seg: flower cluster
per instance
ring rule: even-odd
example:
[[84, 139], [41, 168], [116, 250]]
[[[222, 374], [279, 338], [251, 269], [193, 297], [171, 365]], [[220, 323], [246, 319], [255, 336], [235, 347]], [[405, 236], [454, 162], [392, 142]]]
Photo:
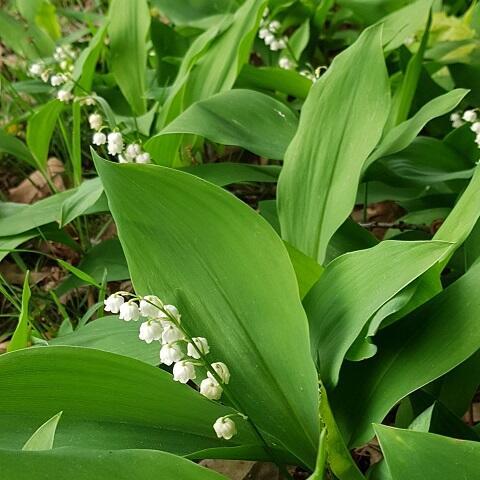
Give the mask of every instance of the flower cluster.
[[117, 155], [119, 163], [128, 163], [132, 162], [141, 163], [150, 163], [150, 157], [149, 153], [143, 151], [140, 145], [136, 143], [128, 144], [125, 149], [122, 133], [114, 131], [107, 134], [103, 132], [107, 127], [103, 122], [102, 116], [97, 112], [91, 114], [88, 119], [89, 120], [90, 128], [95, 131], [92, 138], [92, 144], [99, 146], [106, 144], [109, 155]]
[[269, 11], [270, 10], [266, 9], [263, 16], [258, 35], [264, 42], [272, 51], [279, 51], [285, 49], [287, 46], [287, 38], [281, 35], [281, 23], [276, 20], [268, 20]]
[[74, 68], [74, 60], [77, 54], [71, 45], [57, 46], [53, 57], [53, 61], [47, 62], [41, 60], [30, 65], [29, 74], [33, 77], [39, 77], [43, 82], [48, 83], [53, 87], [61, 87], [56, 92], [57, 99], [63, 102], [68, 102], [74, 99], [71, 89], [73, 84], [70, 80], [72, 79], [71, 74]]
[[[109, 296], [104, 302], [104, 307], [106, 311], [119, 315], [120, 319], [127, 321], [136, 321], [142, 317], [146, 320], [140, 324], [139, 339], [149, 344], [153, 342], [159, 342], [161, 346], [159, 354], [161, 363], [168, 366], [173, 365], [173, 379], [184, 384], [192, 380], [198, 380], [199, 371], [207, 371], [206, 378], [202, 379], [199, 385], [199, 393], [211, 400], [220, 400], [224, 387], [230, 380], [230, 373], [226, 364], [222, 362], [208, 363], [205, 357], [210, 353], [210, 347], [206, 337], [190, 337], [182, 324], [181, 315], [174, 305], [164, 304], [156, 295], [150, 295], [139, 297], [128, 292], [120, 291]], [[218, 419], [213, 426], [218, 438], [231, 439], [236, 433], [236, 426], [230, 415]], [[92, 123], [96, 124], [96, 118], [92, 118]]]
[[480, 121], [478, 117], [477, 109], [472, 109], [462, 112], [455, 112], [450, 115], [450, 119], [454, 128], [460, 127], [467, 123], [471, 123], [470, 128], [476, 135], [475, 142], [480, 149]]

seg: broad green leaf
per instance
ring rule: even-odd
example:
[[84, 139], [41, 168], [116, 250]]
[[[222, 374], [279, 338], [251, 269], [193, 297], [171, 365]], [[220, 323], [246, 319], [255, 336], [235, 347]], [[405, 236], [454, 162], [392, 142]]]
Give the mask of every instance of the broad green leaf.
[[[197, 101], [206, 99], [215, 94], [231, 89], [243, 65], [248, 62], [251, 47], [266, 1], [262, 0], [247, 0], [236, 12], [233, 16], [229, 16], [218, 22], [194, 41], [184, 58], [177, 77], [171, 89], [171, 94], [163, 106], [158, 127], [163, 128], [187, 108]], [[154, 160], [158, 163], [170, 165], [174, 162], [182, 137], [178, 135], [166, 137], [158, 135], [151, 138], [145, 145], [145, 149], [150, 152]]]
[[163, 129], [161, 134], [184, 133], [190, 133], [202, 136], [214, 142], [226, 145], [237, 145], [261, 156], [272, 159], [282, 159], [286, 149], [294, 135], [298, 124], [298, 120], [295, 114], [283, 103], [269, 96], [250, 90], [235, 89], [217, 94], [207, 99], [195, 103]]
[[64, 106], [59, 100], [54, 99], [43, 105], [32, 115], [27, 123], [26, 142], [34, 158], [38, 168], [44, 173], [46, 170], [46, 164], [49, 151], [50, 142], [58, 117]]
[[353, 252], [340, 256], [328, 265], [323, 275], [304, 300], [304, 307], [310, 322], [311, 351], [318, 364], [320, 376], [327, 387], [331, 387], [337, 384], [340, 370], [345, 356], [372, 316], [389, 300], [430, 268], [449, 252], [451, 245], [446, 242], [413, 242], [385, 241], [370, 249]]
[[75, 89], [78, 94], [90, 91], [97, 61], [103, 46], [103, 44], [107, 29], [107, 23], [104, 23], [97, 31], [90, 41], [90, 42], [87, 48], [83, 49], [74, 65], [74, 69], [72, 73], [72, 77], [76, 82]]
[[[178, 306], [183, 315], [185, 328], [194, 336], [202, 335], [209, 339], [212, 357], [225, 362], [231, 370], [229, 392], [244, 413], [262, 430], [267, 432], [306, 465], [314, 468], [319, 431], [317, 413], [318, 400], [316, 372], [309, 353], [307, 323], [300, 301], [294, 272], [283, 244], [266, 222], [249, 207], [224, 190], [188, 174], [176, 170], [150, 165], [120, 165], [105, 161], [94, 155], [96, 165], [102, 180], [117, 227], [136, 291], [141, 295], [152, 293]], [[140, 184], [143, 194], [138, 195]]]
[[306, 98], [312, 85], [312, 81], [293, 70], [287, 70], [275, 67], [255, 67], [249, 64], [245, 64], [235, 84], [236, 88], [255, 89], [274, 92], [280, 92], [302, 99]]
[[421, 28], [425, 26], [433, 0], [416, 0], [377, 21], [383, 25], [383, 40], [384, 48], [387, 52], [393, 50], [405, 43], [405, 41], [414, 36]]
[[[107, 240], [96, 245], [86, 252], [78, 265], [79, 269], [93, 278], [96, 284], [101, 284], [105, 269], [107, 272], [107, 282], [125, 280], [129, 278], [129, 274], [124, 254], [117, 238]], [[60, 284], [56, 289], [56, 295], [61, 296], [74, 288], [78, 288], [88, 284], [72, 274]]]
[[298, 60], [306, 47], [308, 43], [310, 35], [310, 24], [308, 18], [293, 34], [289, 40], [289, 43], [291, 51], [295, 56], [295, 60]]
[[477, 480], [479, 476], [480, 454], [480, 442], [458, 440], [433, 434], [398, 429], [375, 424], [375, 431], [379, 439], [380, 444], [393, 480], [403, 480], [407, 478], [411, 480], [457, 480], [461, 479], [470, 480]]
[[414, 116], [398, 125], [390, 130], [388, 132], [373, 152], [368, 158], [363, 167], [364, 171], [374, 162], [379, 158], [399, 152], [408, 146], [415, 138], [424, 126], [432, 119], [448, 113], [458, 105], [469, 91], [462, 89], [457, 89], [435, 98], [422, 107]]
[[59, 222], [60, 226], [62, 227], [69, 223], [74, 219], [83, 214], [99, 200], [103, 192], [103, 187], [99, 178], [95, 178], [90, 180], [86, 180], [78, 187], [74, 193], [65, 200], [61, 206]]
[[88, 348], [60, 346], [52, 346], [26, 349], [0, 356], [1, 379], [0, 390], [0, 419], [2, 426], [0, 444], [1, 448], [20, 448], [37, 425], [56, 412], [63, 411], [62, 420], [57, 427], [55, 442], [56, 448], [65, 446], [96, 449], [154, 448], [176, 453], [181, 455], [194, 453], [199, 450], [229, 446], [258, 445], [257, 438], [246, 422], [236, 421], [239, 432], [228, 444], [217, 439], [212, 426], [218, 416], [232, 413], [232, 409], [210, 401], [189, 387], [174, 381], [169, 373], [134, 359]]
[[56, 346], [60, 345], [67, 346], [75, 346], [92, 348], [130, 357], [152, 365], [159, 365], [159, 345], [155, 342], [150, 344], [140, 341], [138, 337], [139, 327], [137, 323], [119, 320], [118, 316], [107, 316], [90, 322], [74, 331], [49, 341], [49, 345]]
[[139, 115], [145, 113], [146, 106], [145, 95], [145, 77], [147, 54], [146, 39], [150, 24], [150, 13], [146, 0], [138, 0], [134, 2], [127, 0], [112, 0], [110, 5], [108, 30], [110, 41], [111, 63], [111, 70], [120, 89], [130, 105], [134, 114]]
[[399, 10], [407, 3], [411, 0], [340, 0], [338, 3], [344, 7], [346, 7], [351, 10], [363, 21], [368, 25], [386, 16], [386, 15]]
[[7, 133], [2, 129], [0, 129], [0, 151], [7, 153], [14, 156], [19, 159], [24, 161], [31, 166], [36, 166], [35, 160], [29, 150], [23, 142], [14, 136]]
[[17, 235], [7, 236], [0, 238], [0, 261], [4, 259], [10, 252], [12, 250], [31, 239], [36, 237], [39, 233], [35, 231], [26, 231], [28, 232], [21, 233]]
[[31, 294], [29, 283], [29, 273], [27, 270], [23, 285], [21, 307], [17, 326], [13, 335], [7, 347], [7, 351], [10, 352], [24, 348], [28, 345], [30, 325], [29, 322], [29, 305]]
[[480, 266], [476, 265], [458, 280], [423, 306], [416, 310], [405, 319], [381, 331], [376, 338], [378, 352], [376, 356], [364, 362], [346, 362], [342, 370], [339, 385], [329, 394], [333, 411], [343, 436], [350, 446], [362, 445], [373, 436], [371, 423], [381, 421], [394, 405], [407, 395], [448, 372], [474, 354], [480, 347], [480, 332], [475, 327], [480, 310], [480, 301], [475, 294], [480, 278]]
[[44, 423], [40, 426], [26, 442], [22, 449], [24, 451], [34, 451], [51, 450], [53, 447], [56, 430], [57, 426], [63, 412], [59, 412]]
[[37, 26], [46, 32], [54, 41], [58, 40], [61, 36], [61, 29], [58, 18], [56, 14], [56, 9], [54, 5], [48, 0], [43, 0], [35, 13], [35, 22]]
[[[381, 27], [367, 29], [354, 44], [335, 58], [325, 75], [314, 84], [302, 109], [298, 130], [285, 155], [285, 164], [279, 179], [277, 203], [283, 238], [304, 253], [312, 257], [322, 264], [325, 258], [327, 246], [332, 236], [349, 215], [354, 204], [357, 187], [364, 162], [380, 139], [388, 113], [390, 101], [388, 79], [381, 44]], [[365, 59], [358, 63], [359, 55]], [[364, 121], [365, 114], [369, 119], [368, 123]]]
[[193, 480], [227, 480], [224, 476], [177, 456], [156, 450], [119, 450], [115, 451], [88, 449], [66, 448], [59, 448], [46, 452], [25, 452], [13, 450], [0, 450], [0, 463], [2, 467], [2, 479], [7, 480], [50, 480], [53, 476], [59, 479], [82, 480], [101, 479], [132, 480], [172, 479]]

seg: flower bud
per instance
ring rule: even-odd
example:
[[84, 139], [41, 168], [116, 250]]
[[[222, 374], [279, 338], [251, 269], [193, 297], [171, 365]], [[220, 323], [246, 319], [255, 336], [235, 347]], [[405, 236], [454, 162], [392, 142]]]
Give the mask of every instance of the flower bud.
[[115, 293], [111, 295], [105, 300], [104, 301], [104, 310], [111, 313], [118, 314], [120, 310], [121, 305], [124, 303], [124, 298], [120, 295], [116, 293]]
[[193, 363], [183, 360], [176, 363], [173, 368], [173, 376], [174, 380], [185, 384], [190, 380], [196, 379], [196, 373]]
[[229, 441], [237, 432], [235, 422], [231, 418], [225, 417], [221, 417], [216, 420], [213, 427], [218, 438], [223, 438]]
[[195, 347], [192, 343], [188, 343], [187, 348], [187, 355], [195, 359], [200, 359], [199, 350], [201, 354], [205, 355], [209, 353], [209, 347], [207, 339], [203, 337], [195, 337], [191, 339], [195, 345]]
[[148, 321], [142, 323], [140, 327], [139, 335], [139, 339], [145, 341], [148, 345], [154, 341], [160, 340], [162, 336], [163, 328], [160, 323], [153, 321]]
[[139, 319], [140, 314], [138, 305], [134, 302], [131, 300], [122, 304], [120, 307], [120, 313], [119, 318], [126, 321], [131, 321], [131, 320], [135, 321]]
[[207, 378], [201, 381], [200, 388], [200, 393], [204, 396], [211, 400], [219, 400], [222, 394], [223, 390], [221, 386], [214, 380], [210, 378]]
[[160, 362], [165, 365], [169, 366], [176, 362], [178, 362], [182, 359], [183, 355], [181, 350], [178, 345], [174, 344], [166, 344], [161, 347], [160, 352]]
[[[211, 364], [212, 369], [213, 369], [224, 384], [228, 384], [230, 379], [230, 373], [228, 367], [222, 362], [216, 362]], [[216, 380], [214, 376], [209, 372], [207, 372], [207, 376], [212, 379]]]

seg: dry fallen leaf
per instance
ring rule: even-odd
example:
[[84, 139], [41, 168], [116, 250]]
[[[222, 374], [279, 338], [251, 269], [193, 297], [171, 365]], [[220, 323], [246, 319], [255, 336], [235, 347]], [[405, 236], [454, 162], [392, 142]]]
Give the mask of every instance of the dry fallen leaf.
[[202, 460], [200, 464], [219, 473], [220, 473], [232, 480], [280, 480], [281, 478], [277, 467], [273, 463], [233, 460]]

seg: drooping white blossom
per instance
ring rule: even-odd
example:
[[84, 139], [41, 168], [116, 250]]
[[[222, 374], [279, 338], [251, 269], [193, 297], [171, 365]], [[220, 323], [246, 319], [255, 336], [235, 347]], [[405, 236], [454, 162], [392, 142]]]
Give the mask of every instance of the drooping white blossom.
[[[212, 368], [224, 384], [228, 384], [230, 379], [230, 373], [228, 367], [222, 362], [216, 362], [211, 364]], [[216, 380], [213, 374], [209, 372], [207, 372], [207, 376], [212, 379]]]
[[171, 344], [169, 343], [162, 346], [160, 350], [160, 362], [165, 365], [169, 366], [176, 362], [178, 362], [183, 359], [183, 354], [180, 348], [177, 344]]
[[144, 341], [149, 344], [162, 338], [163, 327], [159, 322], [148, 320], [150, 321], [143, 322], [140, 327], [139, 335], [139, 339]]
[[235, 423], [231, 418], [227, 417], [219, 417], [215, 422], [213, 426], [215, 432], [218, 438], [223, 438], [229, 441], [235, 434], [236, 436], [237, 431]]
[[274, 42], [276, 40], [275, 36], [271, 33], [269, 31], [269, 33], [265, 35], [264, 39], [264, 43], [268, 46], [270, 46], [272, 42]]
[[115, 293], [111, 295], [105, 300], [104, 301], [104, 310], [111, 313], [118, 314], [120, 310], [121, 305], [124, 303], [124, 298], [120, 295], [116, 293]]
[[479, 134], [480, 134], [480, 122], [476, 121], [478, 122], [473, 123], [470, 128], [474, 133]]
[[129, 144], [126, 148], [125, 152], [125, 156], [131, 160], [133, 160], [137, 155], [141, 154], [142, 150], [140, 145], [136, 143], [132, 144]]
[[295, 63], [287, 57], [281, 57], [279, 60], [279, 67], [283, 69], [289, 70], [294, 68], [295, 67]]
[[477, 114], [475, 110], [466, 110], [463, 114], [462, 118], [463, 118], [464, 121], [471, 122], [475, 122], [477, 119]]
[[143, 317], [157, 318], [158, 317], [165, 318], [165, 314], [161, 310], [163, 304], [157, 296], [153, 295], [148, 295], [143, 297], [140, 301], [140, 311]]
[[173, 376], [174, 380], [181, 383], [185, 383], [196, 378], [196, 374], [194, 365], [190, 361], [182, 360], [174, 364], [173, 371]]
[[121, 133], [117, 132], [113, 132], [108, 135], [108, 153], [111, 155], [117, 155], [121, 153], [123, 149], [123, 138]]
[[92, 113], [88, 118], [89, 124], [91, 129], [94, 130], [100, 130], [102, 126], [103, 122], [103, 120], [102, 116], [98, 113]]
[[146, 164], [150, 163], [151, 157], [150, 159], [150, 154], [147, 152], [143, 152], [136, 156], [135, 161], [140, 164]]
[[179, 340], [183, 340], [184, 338], [184, 333], [178, 328], [174, 325], [172, 324], [168, 324], [163, 328], [162, 337], [162, 344], [166, 344], [175, 342]]
[[286, 41], [283, 39], [274, 39], [270, 44], [270, 50], [275, 51], [277, 51], [282, 50], [286, 48]]
[[57, 99], [61, 101], [62, 102], [66, 103], [72, 100], [73, 98], [73, 96], [71, 92], [70, 91], [61, 89], [57, 93]]
[[41, 63], [34, 63], [30, 66], [29, 71], [29, 73], [34, 76], [40, 76], [44, 71], [44, 65]]
[[265, 39], [266, 36], [271, 34], [271, 31], [270, 33], [269, 29], [264, 27], [260, 29], [258, 35], [260, 39]]
[[204, 396], [211, 400], [216, 400], [220, 399], [223, 391], [222, 387], [215, 380], [208, 377], [208, 378], [204, 379], [200, 384], [200, 393]]
[[120, 313], [119, 318], [126, 321], [132, 321], [130, 320], [136, 321], [140, 317], [140, 313], [138, 305], [133, 301], [131, 300], [122, 304], [120, 307]]
[[273, 33], [277, 33], [279, 32], [281, 28], [281, 23], [275, 19], [268, 24], [268, 30]]
[[93, 144], [98, 146], [103, 145], [106, 143], [107, 139], [105, 134], [101, 132], [97, 132], [93, 135], [92, 140], [92, 142]]
[[67, 79], [65, 75], [61, 74], [51, 75], [50, 82], [53, 87], [59, 86], [66, 82]]
[[201, 359], [199, 352], [203, 355], [208, 354], [210, 350], [207, 339], [203, 337], [195, 337], [191, 339], [195, 346], [189, 342], [187, 346], [187, 355], [195, 359]]
[[170, 314], [170, 316], [174, 318], [179, 324], [181, 320], [181, 316], [177, 308], [173, 305], [168, 304], [163, 307], [166, 312]]

